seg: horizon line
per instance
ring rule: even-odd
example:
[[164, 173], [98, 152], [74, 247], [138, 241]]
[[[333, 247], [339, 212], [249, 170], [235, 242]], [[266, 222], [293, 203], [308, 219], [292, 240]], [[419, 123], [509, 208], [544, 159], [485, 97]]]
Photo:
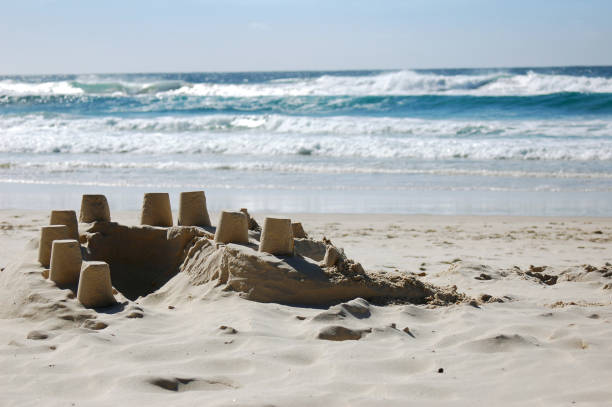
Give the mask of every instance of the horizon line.
[[491, 70], [514, 69], [528, 69], [532, 68], [536, 69], [555, 68], [585, 68], [589, 67], [598, 68], [612, 68], [612, 64], [570, 64], [566, 65], [521, 65], [507, 66], [457, 67], [439, 67], [417, 68], [366, 68], [352, 69], [348, 68], [340, 69], [295, 69], [279, 70], [275, 69], [267, 70], [263, 69], [249, 70], [187, 70], [165, 71], [160, 70], [142, 71], [110, 71], [88, 72], [57, 72], [35, 73], [0, 73], [0, 76], [8, 77], [13, 76], [31, 76], [62, 75], [66, 76], [73, 75], [131, 75], [154, 74], [165, 74], [169, 73], [178, 74], [196, 74], [207, 73], [212, 74], [233, 73], [237, 74], [244, 73], [290, 73], [309, 72], [313, 73], [318, 72], [359, 72], [376, 71], [380, 72], [391, 71], [417, 71], [440, 70]]

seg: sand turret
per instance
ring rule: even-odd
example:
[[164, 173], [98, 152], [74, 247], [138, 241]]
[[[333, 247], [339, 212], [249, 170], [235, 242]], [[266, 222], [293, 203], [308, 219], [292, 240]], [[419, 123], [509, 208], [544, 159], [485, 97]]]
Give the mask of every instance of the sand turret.
[[178, 220], [178, 225], [187, 226], [211, 226], [211, 224], [206, 204], [206, 199], [204, 191], [195, 191], [191, 192], [183, 192], [180, 194], [180, 198]]
[[294, 246], [291, 219], [265, 217], [265, 219], [260, 241], [259, 251], [277, 255], [294, 255]]
[[79, 221], [85, 223], [89, 223], [98, 221], [103, 222], [110, 222], [111, 218], [108, 203], [106, 197], [103, 195], [86, 195], [82, 195], [82, 199], [80, 211]]
[[296, 222], [291, 224], [294, 239], [295, 238], [307, 238], [307, 234], [305, 232], [301, 223], [300, 222]]
[[52, 246], [53, 240], [70, 239], [71, 237], [70, 232], [67, 226], [63, 225], [52, 225], [41, 227], [38, 260], [43, 267], [48, 267], [50, 264]]
[[170, 201], [168, 193], [145, 193], [143, 201], [141, 216], [141, 224], [145, 225], [167, 227], [171, 227], [173, 223]]
[[65, 285], [75, 285], [78, 283], [82, 262], [81, 248], [79, 242], [73, 239], [66, 239], [64, 240], [57, 240], [53, 241], [52, 246], [49, 278], [60, 286]]
[[68, 227], [69, 233], [71, 239], [79, 240], [78, 224], [75, 210], [52, 210], [50, 217], [50, 225], [64, 225]]
[[92, 308], [97, 307], [104, 307], [112, 305], [116, 302], [113, 294], [110, 271], [109, 264], [99, 261], [84, 262], [80, 272], [77, 294], [77, 299], [86, 307]]
[[244, 213], [236, 211], [222, 211], [220, 217], [217, 227], [214, 239], [216, 243], [248, 243], [248, 218]]

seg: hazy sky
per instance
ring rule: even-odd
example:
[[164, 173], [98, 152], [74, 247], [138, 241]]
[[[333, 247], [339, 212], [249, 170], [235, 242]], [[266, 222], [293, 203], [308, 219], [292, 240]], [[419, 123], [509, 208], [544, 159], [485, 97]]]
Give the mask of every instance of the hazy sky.
[[541, 66], [558, 65], [612, 65], [612, 0], [365, 0], [361, 1], [201, 0], [0, 0], [0, 74], [43, 73], [284, 70], [455, 67]]

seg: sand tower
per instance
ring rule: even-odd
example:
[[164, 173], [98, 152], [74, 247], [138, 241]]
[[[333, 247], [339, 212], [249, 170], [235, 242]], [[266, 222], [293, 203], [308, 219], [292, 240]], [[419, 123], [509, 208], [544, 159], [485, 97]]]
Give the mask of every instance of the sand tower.
[[217, 227], [214, 239], [216, 243], [248, 243], [248, 218], [244, 213], [236, 211], [222, 211], [220, 217]]
[[301, 223], [300, 222], [296, 222], [291, 224], [294, 239], [295, 238], [307, 238], [307, 234], [305, 232]]
[[106, 197], [103, 195], [86, 195], [88, 194], [82, 196], [82, 198], [79, 221], [85, 223], [89, 223], [98, 221], [103, 222], [110, 222], [111, 218], [108, 203]]
[[92, 261], [83, 263], [78, 284], [77, 299], [86, 307], [92, 308], [97, 307], [104, 307], [112, 305], [116, 302], [113, 294], [110, 271], [109, 264], [99, 261]]
[[52, 246], [53, 240], [71, 239], [70, 232], [67, 226], [63, 225], [51, 225], [41, 227], [41, 232], [40, 236], [38, 260], [44, 267], [48, 267], [50, 263]]
[[50, 225], [64, 225], [68, 227], [70, 238], [73, 239], [79, 240], [78, 224], [76, 214], [76, 212], [72, 210], [52, 210], [50, 217]]
[[180, 195], [180, 199], [178, 219], [178, 225], [187, 226], [211, 226], [211, 224], [206, 204], [206, 199], [204, 191], [195, 191], [191, 192], [182, 192]]
[[52, 246], [49, 278], [60, 286], [65, 285], [75, 285], [78, 283], [82, 262], [81, 248], [79, 242], [73, 239], [66, 239], [64, 240], [57, 240], [53, 241]]
[[291, 219], [265, 217], [265, 219], [260, 241], [259, 251], [277, 255], [294, 255], [294, 245]]
[[170, 201], [168, 193], [145, 193], [143, 201], [141, 216], [141, 224], [145, 225], [167, 227], [171, 227], [173, 223]]

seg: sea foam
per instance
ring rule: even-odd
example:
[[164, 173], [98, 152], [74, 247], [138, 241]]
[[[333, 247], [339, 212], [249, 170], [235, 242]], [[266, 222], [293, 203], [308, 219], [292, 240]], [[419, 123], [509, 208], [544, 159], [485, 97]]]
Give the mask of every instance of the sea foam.
[[404, 70], [400, 71], [382, 72], [371, 75], [325, 75], [309, 78], [300, 77], [278, 80], [271, 80], [258, 83], [217, 83], [213, 82], [193, 83], [179, 80], [135, 81], [121, 81], [89, 77], [77, 78], [73, 81], [23, 82], [13, 79], [0, 80], [0, 95], [75, 95], [82, 94], [123, 96], [132, 95], [148, 95], [153, 94], [162, 97], [178, 95], [229, 97], [250, 97], [325, 96], [344, 95], [363, 96], [386, 95], [433, 95], [438, 94], [488, 96], [524, 96], [571, 92], [586, 93], [612, 93], [612, 78], [604, 77], [577, 76], [529, 71], [522, 73], [511, 73], [503, 70], [476, 74], [449, 74]]
[[599, 120], [579, 122], [547, 121], [466, 121], [444, 120], [432, 121], [404, 118], [299, 117], [274, 115], [266, 116], [238, 116], [162, 117], [142, 119], [98, 118], [78, 119], [48, 118], [36, 116], [18, 116], [0, 119], [0, 153], [76, 153], [201, 154], [259, 156], [277, 156], [302, 155], [328, 157], [358, 157], [424, 159], [432, 160], [447, 159], [489, 160], [494, 159], [539, 160], [612, 160], [611, 123]]
[[532, 72], [520, 75], [501, 73], [495, 73], [479, 75], [448, 75], [420, 73], [412, 71], [399, 71], [370, 76], [355, 77], [351, 76], [322, 76], [318, 78], [305, 80], [299, 79], [274, 83], [252, 84], [189, 84], [166, 93], [175, 94], [206, 96], [240, 97], [275, 96], [306, 96], [357, 95], [361, 96], [376, 95], [416, 95], [439, 94], [489, 96], [524, 95], [536, 95], [567, 92], [596, 93], [612, 93], [612, 79], [541, 74]]

